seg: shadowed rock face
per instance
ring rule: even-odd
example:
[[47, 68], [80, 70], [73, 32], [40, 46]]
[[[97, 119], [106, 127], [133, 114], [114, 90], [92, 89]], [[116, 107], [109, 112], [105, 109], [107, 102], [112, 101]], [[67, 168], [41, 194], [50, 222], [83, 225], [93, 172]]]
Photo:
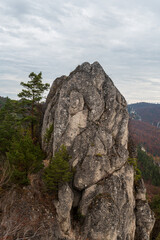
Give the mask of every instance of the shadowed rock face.
[[[128, 116], [126, 102], [124, 98], [116, 88], [111, 80], [106, 74], [98, 62], [91, 64], [85, 63], [78, 67], [67, 77], [64, 76], [55, 80], [48, 95], [42, 130], [42, 146], [50, 158], [59, 148], [63, 144], [67, 146], [69, 152], [72, 157], [70, 163], [76, 170], [72, 186], [66, 185], [59, 190], [59, 201], [54, 202], [57, 212], [57, 219], [64, 239], [115, 240], [129, 240], [138, 239], [149, 240], [149, 236], [154, 223], [154, 218], [148, 205], [145, 198], [145, 194], [140, 194], [141, 188], [136, 190], [140, 199], [135, 199], [134, 178], [134, 171], [132, 166], [127, 164], [128, 152], [127, 148], [128, 140]], [[74, 231], [71, 223], [73, 208], [77, 208], [83, 217], [83, 225], [81, 222], [81, 229], [77, 222]], [[46, 132], [53, 124], [53, 131], [48, 142], [44, 141]], [[79, 226], [80, 234], [76, 233]], [[69, 206], [64, 208], [64, 195], [65, 197], [65, 206]]]

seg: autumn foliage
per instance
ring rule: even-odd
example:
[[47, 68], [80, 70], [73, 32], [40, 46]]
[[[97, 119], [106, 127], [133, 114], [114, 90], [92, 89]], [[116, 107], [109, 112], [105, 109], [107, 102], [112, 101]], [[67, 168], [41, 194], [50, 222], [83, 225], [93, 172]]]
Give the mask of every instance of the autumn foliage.
[[160, 156], [160, 129], [148, 123], [136, 120], [130, 120], [129, 125], [129, 130], [132, 137], [135, 143], [143, 146], [147, 152], [151, 153], [154, 156]]

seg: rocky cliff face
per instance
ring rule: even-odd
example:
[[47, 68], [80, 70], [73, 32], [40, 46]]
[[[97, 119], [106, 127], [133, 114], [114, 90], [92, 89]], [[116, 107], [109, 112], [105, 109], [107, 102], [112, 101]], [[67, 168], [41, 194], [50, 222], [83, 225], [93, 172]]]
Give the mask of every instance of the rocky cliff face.
[[[98, 62], [91, 64], [85, 63], [78, 67], [67, 77], [64, 76], [55, 80], [48, 95], [42, 130], [42, 146], [50, 158], [59, 148], [63, 144], [67, 147], [72, 158], [69, 164], [76, 169], [73, 181], [70, 185], [66, 184], [59, 189], [58, 198], [54, 203], [61, 236], [65, 239], [96, 240], [149, 240], [149, 236], [154, 223], [154, 218], [150, 209], [146, 201], [144, 185], [142, 180], [135, 188], [134, 179], [134, 170], [132, 166], [127, 163], [128, 155], [128, 116], [126, 102], [124, 98], [116, 88], [111, 80], [106, 74]], [[44, 141], [46, 131], [52, 127], [53, 125], [53, 131], [48, 142]], [[81, 221], [74, 220], [76, 215], [81, 216]]]
[[[48, 156], [48, 160], [57, 151], [62, 144], [66, 145], [69, 153], [72, 157], [70, 164], [75, 170], [73, 181], [65, 184], [59, 188], [57, 200], [52, 194], [50, 196], [43, 192], [43, 185], [40, 175], [31, 176], [31, 185], [21, 189], [17, 188], [13, 188], [6, 192], [0, 192], [0, 238], [5, 239], [62, 240], [149, 240], [149, 236], [154, 223], [154, 217], [146, 200], [145, 188], [142, 180], [135, 184], [134, 177], [135, 173], [132, 165], [128, 164], [128, 116], [125, 99], [116, 88], [111, 80], [106, 74], [98, 62], [91, 64], [85, 63], [75, 69], [68, 77], [64, 76], [54, 81], [49, 94], [47, 98], [42, 130], [42, 145]], [[135, 157], [134, 151], [132, 150], [130, 157]]]

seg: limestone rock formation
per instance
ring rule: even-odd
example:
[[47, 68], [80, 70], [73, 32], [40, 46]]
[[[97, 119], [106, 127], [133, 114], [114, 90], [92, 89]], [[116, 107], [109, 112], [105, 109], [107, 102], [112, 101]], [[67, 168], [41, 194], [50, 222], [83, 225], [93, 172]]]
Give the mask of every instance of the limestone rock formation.
[[[84, 63], [75, 69], [68, 77], [64, 76], [54, 81], [47, 99], [42, 130], [42, 143], [43, 149], [47, 152], [48, 158], [54, 154], [63, 143], [67, 147], [71, 156], [70, 165], [75, 168], [75, 174], [72, 184], [63, 186], [58, 193], [59, 198], [55, 204], [60, 232], [63, 239], [70, 240], [78, 239], [83, 240], [89, 239], [90, 240], [149, 240], [149, 236], [154, 223], [154, 218], [146, 200], [143, 184], [135, 188], [134, 179], [134, 170], [132, 166], [127, 163], [128, 153], [128, 116], [126, 102], [124, 98], [116, 88], [111, 80], [106, 74], [98, 62], [92, 64]], [[47, 130], [51, 129], [51, 125], [53, 130], [46, 143], [45, 136]], [[75, 220], [75, 215], [80, 215], [83, 220], [79, 222]]]
[[[18, 187], [14, 187], [10, 189], [0, 189], [0, 239], [5, 239], [59, 240], [148, 240], [154, 224], [154, 217], [146, 200], [146, 191], [142, 180], [135, 183], [135, 174], [133, 166], [128, 163], [128, 116], [126, 102], [124, 98], [116, 88], [111, 80], [106, 74], [98, 62], [92, 64], [85, 63], [75, 69], [68, 77], [64, 76], [58, 78], [54, 81], [47, 99], [42, 128], [42, 146], [48, 157], [44, 162], [46, 167], [51, 156], [64, 144], [72, 157], [69, 163], [75, 170], [74, 176], [72, 181], [60, 186], [58, 192], [58, 198], [53, 194], [48, 194], [44, 191], [44, 187], [41, 174], [43, 170], [37, 174], [30, 176], [31, 184], [22, 188]], [[136, 152], [130, 143], [130, 157], [135, 158]]]

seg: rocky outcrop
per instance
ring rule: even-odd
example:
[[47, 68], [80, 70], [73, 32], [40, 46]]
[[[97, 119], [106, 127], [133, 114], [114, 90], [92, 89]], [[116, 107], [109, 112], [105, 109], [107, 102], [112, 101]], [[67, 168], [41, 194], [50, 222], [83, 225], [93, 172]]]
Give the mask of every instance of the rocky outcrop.
[[135, 216], [134, 212], [135, 202], [133, 192], [133, 169], [129, 166], [123, 166], [120, 170], [113, 173], [109, 178], [105, 178], [101, 183], [93, 185], [85, 190], [81, 202], [81, 212], [86, 216], [85, 223], [84, 231], [87, 238], [92, 239], [111, 239], [115, 240], [120, 239], [134, 239], [135, 229]]
[[146, 200], [146, 188], [145, 188], [143, 180], [141, 179], [137, 184], [135, 187], [135, 192], [136, 206], [135, 210], [136, 220], [136, 231], [135, 240], [140, 240], [142, 239], [147, 240], [149, 239], [148, 235], [149, 236], [151, 232], [153, 227], [153, 223], [155, 222], [154, 216]]
[[48, 240], [148, 240], [154, 223], [154, 217], [146, 200], [146, 191], [142, 180], [135, 182], [135, 174], [133, 166], [128, 163], [128, 149], [130, 152], [130, 158], [136, 158], [136, 152], [132, 142], [128, 146], [128, 114], [125, 99], [116, 88], [111, 80], [106, 74], [98, 62], [91, 64], [85, 63], [75, 69], [68, 77], [64, 76], [58, 78], [54, 81], [47, 99], [46, 103], [42, 129], [42, 146], [48, 157], [44, 161], [45, 166], [48, 165], [50, 157], [64, 144], [72, 157], [69, 163], [74, 169], [74, 176], [72, 181], [60, 186], [58, 192], [58, 197], [53, 194], [48, 194], [44, 191], [44, 187], [41, 174], [43, 170], [36, 175], [31, 175], [30, 178], [31, 185], [23, 187], [13, 187], [9, 190], [5, 189], [0, 189], [0, 239], [7, 240], [19, 239]]
[[[69, 76], [56, 79], [53, 83], [47, 101], [42, 130], [42, 146], [50, 158], [59, 148], [62, 144], [66, 145], [71, 156], [70, 165], [75, 168], [75, 173], [72, 184], [63, 186], [58, 193], [59, 199], [55, 204], [57, 215], [57, 219], [61, 233], [64, 239], [95, 240], [119, 240], [148, 239], [154, 223], [154, 218], [146, 200], [142, 185], [135, 189], [134, 178], [134, 170], [132, 166], [127, 163], [128, 155], [128, 116], [126, 102], [124, 98], [116, 88], [111, 80], [106, 74], [98, 62], [91, 64], [85, 63], [75, 69]], [[45, 139], [46, 132], [52, 127], [53, 131], [50, 135], [48, 140]], [[75, 221], [75, 215], [80, 216], [83, 221]]]
[[56, 208], [57, 215], [57, 219], [61, 227], [62, 232], [63, 232], [67, 235], [71, 235], [71, 218], [70, 213], [72, 208], [73, 200], [74, 195], [73, 195], [72, 191], [66, 182], [59, 190], [58, 195], [58, 200], [56, 200], [55, 199], [54, 204]]

